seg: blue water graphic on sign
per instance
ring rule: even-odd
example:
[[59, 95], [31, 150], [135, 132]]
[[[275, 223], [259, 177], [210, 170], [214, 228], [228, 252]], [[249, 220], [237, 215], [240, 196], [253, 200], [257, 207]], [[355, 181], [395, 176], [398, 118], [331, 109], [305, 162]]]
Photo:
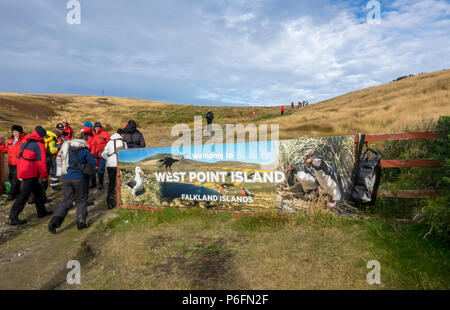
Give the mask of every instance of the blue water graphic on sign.
[[186, 159], [209, 163], [214, 163], [222, 161], [229, 161], [262, 164], [270, 164], [277, 160], [278, 156], [278, 141], [259, 141], [255, 142], [232, 143], [224, 144], [209, 144], [199, 145], [171, 147], [136, 149], [127, 149], [118, 151], [118, 157], [120, 162], [137, 162], [146, 160], [156, 155], [162, 154], [166, 154], [178, 157], [182, 156]]

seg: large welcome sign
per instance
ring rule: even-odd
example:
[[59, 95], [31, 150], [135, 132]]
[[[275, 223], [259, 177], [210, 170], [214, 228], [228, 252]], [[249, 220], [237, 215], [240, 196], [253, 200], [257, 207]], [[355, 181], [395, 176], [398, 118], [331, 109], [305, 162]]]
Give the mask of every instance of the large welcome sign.
[[307, 203], [319, 195], [326, 195], [330, 202], [343, 201], [353, 162], [353, 136], [345, 137], [315, 138], [304, 138], [292, 140], [194, 145], [172, 147], [135, 149], [126, 149], [118, 151], [120, 186], [118, 195], [122, 206], [131, 207], [142, 207], [169, 206], [185, 208], [190, 207], [210, 208], [219, 210], [250, 211], [273, 209], [287, 203], [290, 198], [298, 199]]

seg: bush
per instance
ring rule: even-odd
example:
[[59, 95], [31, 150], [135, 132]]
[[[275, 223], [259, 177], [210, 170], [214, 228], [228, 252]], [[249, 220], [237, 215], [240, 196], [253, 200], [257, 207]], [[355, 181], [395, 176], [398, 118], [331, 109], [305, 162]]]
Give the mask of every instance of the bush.
[[443, 116], [438, 121], [436, 125], [436, 130], [443, 130], [442, 136], [434, 141], [430, 147], [430, 154], [432, 158], [444, 161], [444, 166], [439, 171], [439, 177], [436, 186], [440, 191], [441, 196], [435, 199], [428, 200], [426, 206], [422, 209], [427, 223], [431, 228], [441, 238], [450, 241], [450, 116]]
[[426, 205], [423, 209], [423, 215], [425, 216], [426, 222], [432, 229], [429, 231], [434, 231], [440, 238], [450, 242], [450, 200], [449, 196], [444, 196], [433, 199], [428, 200]]
[[440, 168], [403, 168], [383, 169], [382, 182], [381, 187], [385, 189], [396, 190], [409, 189], [436, 189], [440, 190], [439, 197], [432, 199], [394, 199], [390, 198], [378, 199], [376, 205], [368, 207], [367, 212], [376, 213], [386, 217], [406, 217], [414, 215], [416, 210], [421, 210], [425, 222], [436, 235], [441, 238], [446, 240], [450, 240], [450, 130], [450, 116], [443, 116], [435, 123], [424, 122], [404, 130], [406, 131], [418, 131], [437, 130], [442, 131], [441, 137], [434, 139], [427, 139], [396, 141], [389, 141], [385, 143], [382, 152], [383, 159], [436, 159], [445, 162], [444, 166]]

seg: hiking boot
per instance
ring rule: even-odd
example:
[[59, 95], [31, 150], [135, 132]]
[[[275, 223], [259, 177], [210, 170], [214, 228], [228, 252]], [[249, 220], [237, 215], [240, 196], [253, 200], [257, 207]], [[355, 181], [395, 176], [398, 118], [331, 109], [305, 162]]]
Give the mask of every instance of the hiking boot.
[[38, 214], [38, 218], [42, 218], [53, 214], [53, 211], [46, 210], [45, 213], [43, 213], [39, 215]]
[[78, 230], [86, 229], [86, 228], [90, 227], [90, 224], [86, 222], [77, 222], [77, 226]]
[[15, 200], [17, 198], [14, 196], [8, 196], [7, 199], [9, 201]]
[[48, 231], [53, 234], [56, 234], [56, 223], [52, 222], [51, 221], [48, 225]]
[[51, 203], [52, 201], [52, 199], [47, 198], [45, 203]]
[[88, 206], [90, 206], [94, 205], [94, 202], [92, 201], [88, 201]]
[[9, 225], [13, 226], [26, 224], [28, 222], [25, 220], [13, 219], [9, 219], [7, 223]]

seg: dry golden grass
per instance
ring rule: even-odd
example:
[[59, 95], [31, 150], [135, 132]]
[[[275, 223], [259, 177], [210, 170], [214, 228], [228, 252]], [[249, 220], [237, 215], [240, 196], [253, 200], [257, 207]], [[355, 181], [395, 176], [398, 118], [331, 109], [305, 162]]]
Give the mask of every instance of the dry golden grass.
[[309, 135], [325, 135], [347, 134], [349, 130], [355, 129], [365, 133], [395, 132], [400, 131], [409, 126], [424, 119], [429, 120], [435, 120], [442, 115], [450, 115], [450, 98], [449, 94], [450, 80], [450, 69], [431, 73], [422, 74], [394, 82], [353, 92], [309, 106], [300, 113], [296, 113], [287, 117], [281, 126], [280, 136], [287, 138], [297, 137], [299, 133]]
[[8, 132], [12, 124], [21, 124], [29, 130], [38, 124], [51, 128], [65, 116], [76, 130], [87, 120], [102, 122], [108, 131], [113, 131], [124, 126], [129, 119], [135, 119], [146, 138], [147, 144], [153, 146], [168, 146], [178, 137], [171, 137], [171, 127], [178, 123], [187, 123], [193, 128], [194, 115], [205, 115], [208, 110], [213, 110], [215, 115], [215, 123], [222, 124], [232, 123], [255, 124], [265, 123], [280, 124], [280, 139], [295, 138], [301, 136], [324, 136], [348, 134], [349, 130], [358, 130], [365, 133], [376, 133], [400, 131], [414, 123], [423, 120], [435, 120], [442, 115], [450, 115], [450, 99], [449, 95], [450, 77], [450, 69], [431, 73], [422, 74], [394, 82], [353, 92], [300, 109], [287, 107], [284, 117], [279, 116], [280, 111], [279, 107], [205, 107], [126, 98], [70, 95], [27, 95], [6, 93], [0, 94], [0, 130]]

